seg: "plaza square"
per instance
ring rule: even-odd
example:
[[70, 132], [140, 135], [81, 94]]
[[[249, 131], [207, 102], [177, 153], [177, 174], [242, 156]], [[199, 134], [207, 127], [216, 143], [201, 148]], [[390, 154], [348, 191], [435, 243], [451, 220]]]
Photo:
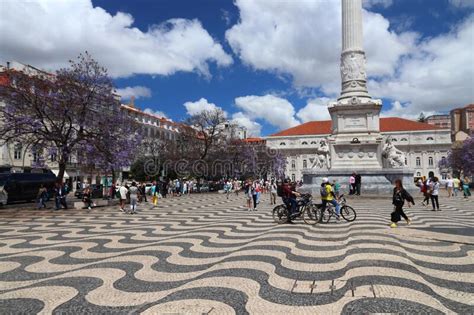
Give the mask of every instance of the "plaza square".
[[0, 0], [0, 314], [474, 314], [474, 71], [474, 0], [58, 0]]
[[156, 207], [149, 204], [140, 205], [137, 215], [127, 215], [114, 208], [99, 208], [92, 210], [64, 210], [59, 212], [26, 210], [3, 211], [0, 218], [0, 256], [2, 313], [63, 313], [226, 314], [260, 314], [399, 313], [450, 313], [469, 314], [474, 310], [473, 275], [474, 233], [471, 200], [441, 199], [442, 211], [433, 215], [429, 208], [418, 205], [406, 210], [413, 222], [396, 230], [388, 228], [391, 204], [382, 199], [352, 198], [349, 203], [357, 210], [358, 219], [352, 223], [331, 221], [327, 224], [307, 225], [298, 219], [294, 225], [276, 225], [272, 219], [268, 195], [263, 197], [257, 211], [249, 212], [245, 209], [243, 197], [233, 195], [228, 199], [222, 194], [198, 194], [177, 198], [162, 199]]

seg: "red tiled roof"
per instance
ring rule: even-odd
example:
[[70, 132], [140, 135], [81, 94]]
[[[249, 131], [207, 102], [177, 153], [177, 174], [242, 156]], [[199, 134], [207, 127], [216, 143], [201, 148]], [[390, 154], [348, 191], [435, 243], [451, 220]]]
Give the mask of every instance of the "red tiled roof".
[[[437, 130], [445, 129], [437, 126], [401, 118], [393, 117], [387, 118], [380, 118], [380, 131], [383, 132], [410, 131]], [[292, 128], [286, 129], [270, 136], [287, 136], [310, 135], [323, 135], [331, 133], [331, 121], [311, 121]]]
[[250, 138], [243, 139], [243, 142], [250, 143], [256, 143], [265, 142], [265, 139], [255, 137], [255, 138], [250, 137]]

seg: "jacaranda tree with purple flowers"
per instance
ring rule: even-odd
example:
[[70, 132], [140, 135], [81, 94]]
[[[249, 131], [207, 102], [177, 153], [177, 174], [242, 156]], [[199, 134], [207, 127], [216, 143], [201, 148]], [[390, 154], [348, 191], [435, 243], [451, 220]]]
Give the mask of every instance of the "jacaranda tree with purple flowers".
[[470, 176], [474, 175], [474, 138], [470, 137], [471, 138], [466, 139], [462, 144], [457, 146], [450, 151], [447, 158], [440, 161], [439, 166], [442, 169], [446, 169], [450, 168], [456, 176]]
[[[70, 63], [68, 68], [61, 69], [52, 74], [39, 71], [7, 69], [3, 74], [3, 79], [0, 88], [0, 98], [4, 104], [0, 109], [0, 117], [4, 121], [0, 128], [0, 141], [8, 143], [21, 143], [55, 152], [59, 168], [58, 181], [62, 181], [67, 164], [71, 156], [77, 154], [79, 158], [85, 152], [89, 153], [88, 161], [106, 168], [110, 168], [110, 163], [109, 153], [114, 156], [114, 161], [122, 161], [123, 153], [127, 159], [129, 150], [126, 138], [128, 131], [120, 131], [118, 127], [129, 126], [122, 119], [119, 102], [114, 92], [114, 86], [106, 70], [86, 52]], [[104, 152], [103, 148], [107, 146], [111, 147], [118, 144], [119, 152]]]

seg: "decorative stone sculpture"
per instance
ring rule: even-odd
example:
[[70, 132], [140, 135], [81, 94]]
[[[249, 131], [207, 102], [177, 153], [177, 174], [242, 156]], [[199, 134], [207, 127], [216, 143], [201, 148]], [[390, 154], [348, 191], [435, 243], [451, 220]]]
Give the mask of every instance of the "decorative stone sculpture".
[[404, 166], [405, 162], [405, 154], [401, 151], [399, 150], [393, 145], [391, 137], [387, 137], [382, 152], [382, 157], [385, 158], [388, 164], [391, 168], [400, 168]]
[[319, 146], [317, 150], [317, 157], [314, 162], [312, 166], [312, 168], [322, 168], [327, 167], [327, 169], [330, 169], [330, 157], [329, 159], [330, 153], [329, 146], [328, 146], [326, 141], [325, 140], [321, 140]]

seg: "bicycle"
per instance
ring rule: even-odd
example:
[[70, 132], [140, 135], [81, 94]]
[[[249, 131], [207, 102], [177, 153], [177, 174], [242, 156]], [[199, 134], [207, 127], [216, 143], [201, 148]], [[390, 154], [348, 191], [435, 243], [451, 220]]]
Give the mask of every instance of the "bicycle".
[[[352, 222], [356, 219], [357, 215], [355, 209], [350, 206], [346, 204], [346, 198], [342, 195], [341, 195], [338, 200], [340, 207], [340, 213], [344, 220], [348, 222]], [[321, 212], [320, 216], [321, 222], [328, 223], [331, 217], [336, 215], [335, 208], [333, 204], [327, 203], [327, 207], [323, 213], [322, 204], [319, 205], [319, 210], [320, 208]]]
[[[312, 203], [312, 194], [303, 194], [299, 200], [297, 200], [297, 212], [293, 215], [293, 219], [295, 219], [302, 216], [305, 223], [312, 225], [319, 223], [319, 210], [317, 206]], [[285, 223], [289, 221], [289, 210], [290, 204], [282, 204], [277, 206], [273, 209], [272, 214], [274, 221], [280, 224]]]

